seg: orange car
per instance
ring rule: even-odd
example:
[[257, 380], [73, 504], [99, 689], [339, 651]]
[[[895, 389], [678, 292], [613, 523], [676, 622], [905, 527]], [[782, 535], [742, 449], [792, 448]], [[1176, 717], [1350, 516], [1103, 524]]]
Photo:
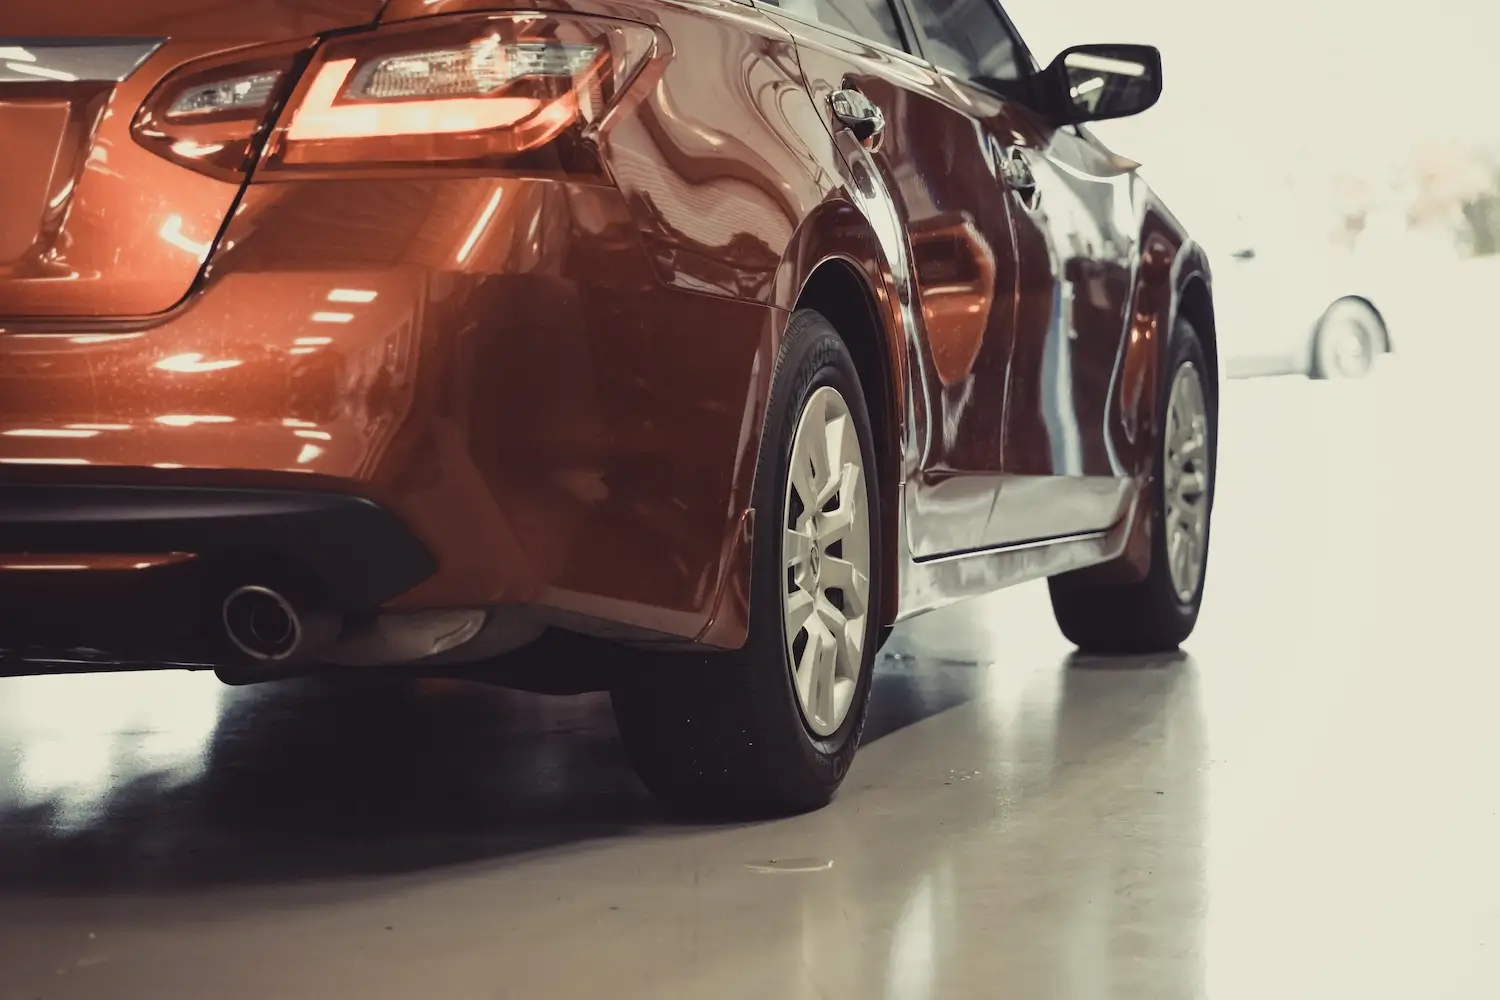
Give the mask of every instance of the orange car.
[[640, 650], [606, 673], [626, 746], [647, 785], [671, 802], [776, 809], [814, 808], [834, 794], [860, 741], [875, 654], [894, 623], [968, 596], [1047, 576], [1061, 630], [1082, 649], [1110, 654], [1173, 648], [1192, 631], [1201, 598], [1209, 534], [1218, 375], [1206, 258], [1135, 172], [1083, 125], [1147, 110], [1160, 94], [1160, 56], [1147, 45], [1081, 45], [1038, 68], [998, 4], [980, 0], [544, 0], [521, 12], [484, 0], [54, 0], [0, 12], [0, 638], [7, 672], [173, 665], [211, 667], [237, 682], [331, 667], [458, 671], [551, 636], [582, 634]]

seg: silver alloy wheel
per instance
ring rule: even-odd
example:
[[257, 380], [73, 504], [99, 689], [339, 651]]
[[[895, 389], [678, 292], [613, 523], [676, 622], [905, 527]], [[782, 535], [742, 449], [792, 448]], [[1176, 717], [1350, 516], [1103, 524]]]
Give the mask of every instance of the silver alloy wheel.
[[860, 678], [868, 612], [871, 545], [867, 484], [854, 419], [843, 396], [831, 386], [821, 386], [810, 396], [800, 417], [793, 440], [783, 515], [783, 607], [786, 646], [798, 700], [806, 725], [820, 737], [835, 733], [849, 714]]
[[1179, 600], [1188, 604], [1195, 598], [1203, 576], [1208, 523], [1211, 468], [1208, 441], [1208, 418], [1201, 375], [1195, 365], [1189, 362], [1177, 369], [1171, 386], [1166, 417], [1164, 477], [1166, 548], [1171, 582]]

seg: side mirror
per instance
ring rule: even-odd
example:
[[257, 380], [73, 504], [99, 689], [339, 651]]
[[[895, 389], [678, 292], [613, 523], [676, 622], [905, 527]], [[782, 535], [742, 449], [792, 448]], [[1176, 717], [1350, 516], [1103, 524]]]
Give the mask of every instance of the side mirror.
[[1159, 50], [1152, 46], [1129, 44], [1092, 44], [1072, 47], [1061, 52], [1046, 71], [1053, 104], [1067, 124], [1123, 118], [1141, 113], [1156, 104], [1161, 94], [1161, 59]]

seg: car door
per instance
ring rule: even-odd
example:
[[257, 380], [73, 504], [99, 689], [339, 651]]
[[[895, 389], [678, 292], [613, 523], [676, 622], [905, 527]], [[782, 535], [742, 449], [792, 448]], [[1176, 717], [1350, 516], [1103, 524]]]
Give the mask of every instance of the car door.
[[[917, 402], [927, 429], [905, 491], [908, 541], [915, 558], [939, 556], [980, 546], [1001, 473], [1005, 399], [1017, 280], [1009, 210], [985, 129], [962, 99], [917, 55], [903, 10], [884, 0], [759, 0], [763, 9], [794, 36], [805, 78], [846, 158], [867, 160], [884, 198], [892, 205], [908, 242], [917, 312], [923, 333], [912, 368], [920, 373]], [[835, 110], [835, 96], [855, 92], [882, 112], [885, 127], [868, 149], [854, 142]]]
[[1026, 105], [1019, 79], [1037, 70], [1016, 30], [994, 0], [907, 0], [925, 52], [951, 89], [983, 124], [1004, 176], [1019, 270], [1002, 436], [1002, 479], [981, 544], [995, 546], [1073, 535], [1107, 527], [1125, 513], [1131, 479], [1115, 455], [1109, 408], [1125, 344], [1138, 220], [1134, 209], [1131, 167], [1079, 128], [1058, 128]]

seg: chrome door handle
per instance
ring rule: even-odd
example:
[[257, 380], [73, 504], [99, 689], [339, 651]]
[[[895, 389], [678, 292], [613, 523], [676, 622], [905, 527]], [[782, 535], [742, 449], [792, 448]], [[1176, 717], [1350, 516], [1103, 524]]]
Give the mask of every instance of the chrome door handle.
[[848, 128], [857, 140], [868, 148], [873, 148], [878, 142], [885, 128], [885, 119], [882, 111], [861, 92], [853, 89], [841, 89], [833, 93], [830, 98], [833, 114], [838, 121]]
[[1025, 154], [1018, 147], [1010, 147], [1005, 151], [1002, 163], [1002, 173], [1009, 186], [1032, 208], [1036, 207], [1037, 182]]

